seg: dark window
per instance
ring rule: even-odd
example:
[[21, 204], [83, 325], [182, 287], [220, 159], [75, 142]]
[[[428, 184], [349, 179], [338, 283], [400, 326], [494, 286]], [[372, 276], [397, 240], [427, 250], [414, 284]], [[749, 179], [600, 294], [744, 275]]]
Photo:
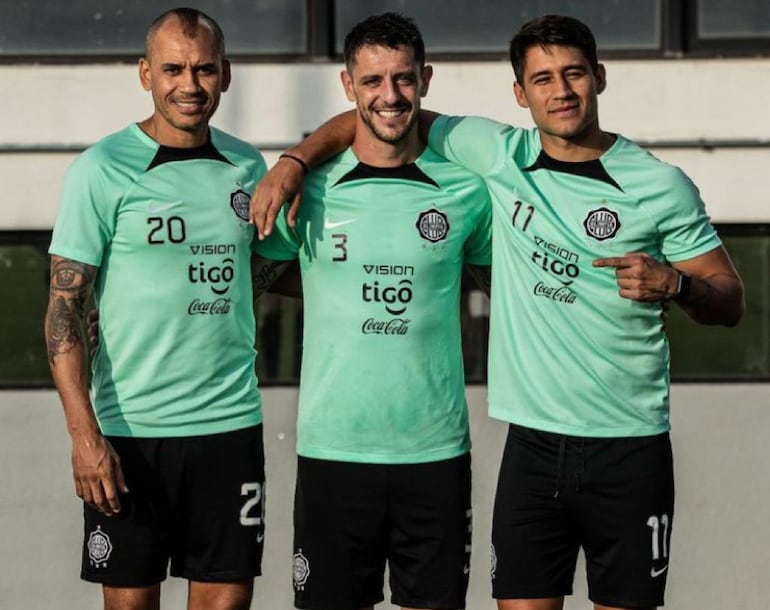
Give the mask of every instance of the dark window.
[[716, 52], [746, 55], [752, 55], [770, 52], [770, 3], [766, 0], [731, 0], [727, 2], [720, 0], [695, 0], [690, 7], [690, 46], [693, 53], [712, 54]]
[[[100, 57], [121, 56], [137, 57], [142, 53], [146, 31], [152, 20], [164, 11], [179, 4], [106, 0], [79, 0], [75, 2], [63, 2], [59, 0], [28, 0], [0, 2], [0, 55], [21, 56], [96, 56]], [[307, 24], [306, 2], [302, 0], [202, 0], [192, 4], [218, 21], [225, 34], [228, 54], [305, 54], [307, 50], [306, 40]]]
[[43, 321], [48, 299], [49, 271], [49, 260], [47, 250], [50, 240], [50, 232], [34, 232], [30, 233], [0, 233], [0, 284], [4, 287], [0, 303], [0, 386], [30, 387], [51, 385], [43, 328]]
[[342, 54], [345, 35], [355, 24], [370, 15], [390, 11], [401, 12], [415, 19], [422, 31], [429, 56], [450, 53], [491, 53], [506, 56], [509, 41], [515, 31], [528, 20], [544, 13], [569, 14], [581, 19], [594, 30], [599, 48], [604, 51], [621, 50], [658, 50], [661, 46], [661, 0], [615, 0], [599, 2], [587, 2], [583, 0], [524, 0], [517, 2], [506, 0], [450, 0], [440, 3], [440, 11], [435, 3], [418, 0], [371, 0], [365, 3], [355, 0], [337, 0], [336, 5], [336, 54]]
[[770, 225], [721, 225], [718, 229], [725, 245], [743, 280], [745, 288], [746, 310], [744, 318], [736, 328], [714, 327], [699, 325], [690, 320], [678, 307], [672, 307], [667, 325], [670, 340], [672, 379], [676, 381], [713, 381], [770, 380]]
[[770, 37], [770, 4], [765, 0], [731, 0], [727, 3], [723, 0], [698, 0], [698, 13], [697, 30], [698, 36], [704, 39]]
[[[518, 27], [531, 18], [544, 13], [571, 14], [585, 21], [595, 32], [602, 57], [652, 57], [711, 56], [725, 54], [753, 55], [770, 53], [770, 4], [765, 0], [535, 0], [449, 0], [439, 3], [416, 0], [201, 0], [193, 4], [219, 21], [227, 37], [228, 55], [245, 60], [274, 60], [291, 58], [338, 61], [346, 32], [356, 23], [371, 14], [397, 10], [414, 17], [422, 29], [431, 59], [498, 59], [506, 57], [508, 41]], [[175, 4], [110, 0], [82, 0], [73, 3], [54, 0], [28, 0], [0, 2], [0, 61], [133, 61], [142, 52], [144, 35], [151, 19]]]

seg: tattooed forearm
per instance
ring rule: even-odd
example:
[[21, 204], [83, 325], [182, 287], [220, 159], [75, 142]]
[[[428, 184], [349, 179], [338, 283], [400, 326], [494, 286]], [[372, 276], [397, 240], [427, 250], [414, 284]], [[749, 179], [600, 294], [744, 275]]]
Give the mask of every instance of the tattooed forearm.
[[53, 364], [56, 355], [70, 351], [75, 347], [82, 344], [82, 335], [80, 321], [76, 316], [63, 298], [57, 298], [51, 301], [46, 322], [47, 326], [47, 337], [49, 361]]
[[252, 261], [252, 276], [254, 295], [255, 299], [265, 292], [266, 292], [286, 268], [289, 262], [269, 260], [259, 257], [254, 257]]
[[48, 310], [46, 316], [46, 334], [49, 362], [53, 365], [56, 357], [83, 345], [82, 327], [85, 304], [90, 294], [96, 272], [96, 267], [53, 256], [51, 268], [51, 281]]

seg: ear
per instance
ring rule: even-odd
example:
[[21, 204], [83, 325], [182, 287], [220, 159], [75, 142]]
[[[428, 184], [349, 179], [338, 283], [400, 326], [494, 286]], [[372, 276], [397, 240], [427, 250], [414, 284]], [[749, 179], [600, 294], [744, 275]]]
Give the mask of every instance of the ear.
[[139, 61], [138, 65], [140, 82], [142, 86], [146, 91], [150, 91], [152, 88], [151, 81], [150, 66], [149, 62], [146, 57], [142, 57]]
[[428, 93], [430, 81], [433, 75], [433, 67], [430, 65], [425, 65], [422, 71], [421, 78], [421, 83], [420, 96], [425, 97]]
[[529, 106], [524, 88], [520, 85], [518, 81], [515, 81], [513, 85], [513, 89], [516, 100], [519, 106], [523, 108], [529, 108]]
[[604, 64], [598, 64], [597, 70], [595, 75], [597, 86], [597, 94], [602, 93], [606, 88], [607, 83], [606, 76], [606, 70]]
[[356, 97], [354, 88], [352, 78], [349, 72], [346, 69], [341, 71], [340, 77], [347, 99], [352, 102], [356, 102]]
[[231, 66], [229, 60], [223, 58], [222, 63], [222, 68], [221, 91], [226, 92], [229, 88], [231, 81]]

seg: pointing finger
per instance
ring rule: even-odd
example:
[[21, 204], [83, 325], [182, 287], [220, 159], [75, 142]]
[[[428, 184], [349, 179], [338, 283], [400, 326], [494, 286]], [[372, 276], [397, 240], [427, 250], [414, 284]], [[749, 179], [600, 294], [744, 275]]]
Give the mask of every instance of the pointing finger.
[[628, 265], [628, 261], [626, 257], [609, 257], [596, 259], [592, 263], [594, 267], [623, 267]]

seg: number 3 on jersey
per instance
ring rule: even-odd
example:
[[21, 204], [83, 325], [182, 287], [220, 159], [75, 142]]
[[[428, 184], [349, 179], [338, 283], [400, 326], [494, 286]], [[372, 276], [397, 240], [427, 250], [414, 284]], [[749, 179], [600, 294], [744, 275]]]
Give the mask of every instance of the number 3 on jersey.
[[339, 251], [332, 257], [332, 261], [337, 262], [343, 262], [347, 260], [347, 234], [336, 233], [331, 236], [335, 242], [333, 245], [334, 249]]

